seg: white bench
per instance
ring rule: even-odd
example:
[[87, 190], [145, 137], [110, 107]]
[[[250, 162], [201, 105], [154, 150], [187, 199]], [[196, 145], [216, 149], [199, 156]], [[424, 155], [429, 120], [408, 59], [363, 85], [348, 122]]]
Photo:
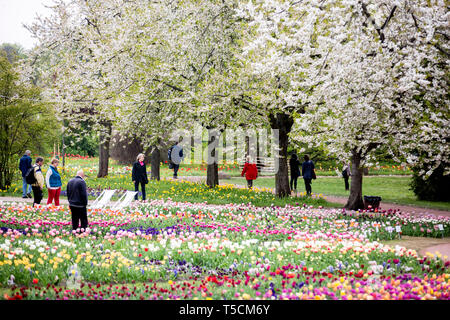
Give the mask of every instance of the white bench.
[[136, 191], [126, 191], [119, 199], [114, 205], [111, 209], [114, 210], [118, 210], [123, 208], [129, 206], [132, 201], [133, 201], [135, 196], [138, 192]]
[[103, 190], [102, 192], [97, 198], [89, 207], [91, 209], [97, 209], [105, 207], [109, 202], [116, 191], [117, 190]]

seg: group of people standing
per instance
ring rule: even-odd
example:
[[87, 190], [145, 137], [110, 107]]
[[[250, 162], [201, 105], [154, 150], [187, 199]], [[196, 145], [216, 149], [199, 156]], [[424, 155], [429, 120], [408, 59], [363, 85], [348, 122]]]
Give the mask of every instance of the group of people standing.
[[[33, 192], [33, 206], [40, 204], [43, 197], [43, 190], [45, 184], [48, 190], [48, 196], [47, 205], [52, 204], [54, 200], [56, 206], [60, 205], [60, 196], [62, 183], [60, 174], [57, 167], [60, 161], [56, 158], [52, 158], [44, 180], [42, 169], [44, 161], [43, 157], [37, 157], [34, 165], [32, 166], [31, 151], [27, 150], [20, 160], [19, 167], [22, 173], [23, 185], [23, 198], [31, 198], [31, 189]], [[86, 229], [88, 225], [87, 212], [87, 206], [88, 200], [85, 176], [83, 170], [79, 170], [76, 177], [69, 181], [67, 187], [67, 195], [72, 216], [72, 224], [74, 231], [80, 227]], [[291, 173], [290, 186], [291, 190], [297, 191], [297, 181], [300, 176], [303, 177], [306, 191], [308, 195], [312, 195], [311, 181], [316, 178], [314, 163], [310, 159], [308, 155], [304, 155], [304, 161], [301, 163], [296, 154], [292, 154], [291, 158], [289, 162]], [[132, 181], [135, 186], [135, 191], [139, 191], [139, 185], [141, 186], [142, 200], [146, 199], [145, 185], [149, 182], [147, 174], [147, 170], [145, 162], [145, 155], [141, 152], [137, 157], [132, 169]], [[174, 179], [177, 179], [177, 173], [179, 165], [183, 158], [183, 150], [177, 141], [169, 150], [168, 154], [169, 162], [169, 168], [174, 170]], [[252, 189], [254, 180], [258, 177], [258, 171], [257, 166], [250, 156], [247, 156], [241, 175], [246, 177], [248, 188]], [[342, 173], [347, 191], [349, 188], [348, 180], [350, 175], [350, 166], [345, 163]], [[138, 195], [137, 193], [134, 200], [138, 200]]]
[[[48, 196], [47, 205], [52, 204], [54, 200], [55, 206], [60, 206], [60, 196], [62, 184], [61, 176], [58, 170], [59, 159], [53, 158], [50, 163], [44, 179], [42, 168], [44, 161], [43, 157], [37, 157], [33, 166], [32, 164], [31, 151], [27, 150], [19, 162], [19, 168], [22, 172], [23, 186], [23, 191], [22, 198], [31, 198], [31, 189], [33, 192], [33, 206], [39, 205], [43, 198], [43, 190], [46, 185], [48, 192]], [[88, 198], [85, 177], [83, 170], [79, 170], [75, 178], [71, 179], [67, 185], [67, 195], [72, 217], [72, 226], [73, 230], [77, 230], [81, 226], [82, 230], [88, 228], [87, 210]]]
[[31, 198], [31, 190], [33, 190], [33, 204], [40, 204], [43, 197], [43, 190], [45, 185], [48, 190], [48, 197], [47, 204], [52, 204], [54, 200], [56, 206], [60, 205], [59, 199], [62, 185], [60, 173], [58, 171], [57, 167], [59, 163], [59, 159], [53, 158], [51, 161], [45, 177], [42, 172], [42, 167], [45, 160], [41, 157], [37, 157], [34, 165], [32, 166], [31, 151], [27, 150], [20, 160], [19, 163], [19, 168], [22, 172], [23, 188], [22, 198]]
[[[315, 168], [313, 161], [309, 158], [308, 154], [304, 156], [304, 161], [305, 162], [301, 163], [296, 154], [293, 154], [289, 162], [290, 167], [291, 171], [290, 188], [295, 191], [297, 190], [297, 181], [300, 176], [302, 176], [304, 180], [305, 186], [306, 191], [308, 195], [312, 195], [312, 190], [311, 183], [313, 179], [316, 179]], [[302, 168], [300, 173], [300, 163]]]
[[[311, 195], [312, 191], [311, 186], [311, 180], [316, 179], [316, 175], [314, 169], [314, 164], [312, 160], [310, 160], [308, 155], [304, 155], [304, 162], [301, 164], [296, 154], [293, 154], [289, 162], [291, 173], [290, 186], [291, 190], [297, 190], [297, 182], [298, 178], [302, 175], [305, 183], [305, 187], [308, 195]], [[249, 190], [253, 188], [253, 182], [258, 176], [258, 171], [257, 166], [250, 156], [247, 156], [243, 169], [240, 176], [245, 176]], [[302, 168], [300, 173], [300, 164]]]
[[[297, 179], [301, 176], [303, 177], [307, 194], [311, 195], [312, 191], [311, 184], [312, 180], [316, 179], [315, 167], [313, 162], [308, 155], [304, 155], [304, 161], [301, 165], [302, 169], [300, 173], [300, 162], [296, 154], [292, 154], [289, 164], [291, 169], [290, 189], [296, 191], [297, 189]], [[349, 191], [349, 178], [351, 175], [350, 165], [348, 163], [344, 163], [342, 172], [341, 174], [344, 179], [345, 186], [345, 190]]]
[[[305, 185], [305, 189], [308, 195], [312, 195], [312, 188], [311, 186], [312, 180], [316, 179], [315, 167], [313, 161], [309, 157], [309, 155], [304, 155], [304, 161], [301, 163], [296, 154], [292, 154], [292, 155], [289, 161], [289, 165], [291, 174], [290, 185], [290, 189], [296, 192], [297, 190], [297, 181], [300, 176], [302, 176]], [[250, 156], [247, 156], [243, 169], [240, 176], [245, 176], [249, 190], [253, 188], [253, 182], [258, 176], [258, 170], [256, 165]], [[346, 162], [343, 167], [342, 176], [345, 182], [345, 190], [349, 190], [349, 182], [348, 182], [350, 175], [350, 167]]]

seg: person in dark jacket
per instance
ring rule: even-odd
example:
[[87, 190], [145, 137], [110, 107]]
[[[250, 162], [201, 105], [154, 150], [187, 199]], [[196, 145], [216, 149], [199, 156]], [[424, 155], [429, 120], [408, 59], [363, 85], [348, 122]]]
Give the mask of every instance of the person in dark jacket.
[[305, 161], [302, 164], [302, 175], [304, 180], [305, 186], [306, 191], [308, 195], [311, 195], [312, 191], [311, 184], [312, 179], [315, 178], [314, 168], [314, 164], [312, 160], [310, 160], [308, 155], [305, 155], [304, 158]]
[[253, 180], [257, 179], [258, 173], [258, 172], [256, 164], [252, 160], [250, 156], [247, 156], [246, 161], [244, 165], [243, 170], [240, 176], [244, 176], [244, 173], [247, 181], [248, 187], [250, 189], [252, 189], [253, 184]]
[[24, 155], [21, 158], [19, 162], [19, 169], [20, 169], [22, 173], [23, 187], [23, 191], [22, 198], [32, 198], [31, 194], [32, 186], [27, 184], [25, 177], [25, 176], [27, 172], [32, 166], [32, 158], [30, 157], [31, 153], [31, 151], [30, 150], [26, 150]]
[[[139, 191], [139, 183], [141, 186], [142, 196], [142, 200], [145, 200], [146, 198], [145, 188], [145, 184], [148, 184], [148, 178], [147, 174], [146, 165], [144, 162], [145, 156], [144, 154], [140, 153], [137, 157], [132, 169], [132, 182], [134, 183], [135, 187], [135, 191]], [[135, 200], [138, 200], [138, 194], [135, 195]]]
[[289, 164], [290, 165], [291, 175], [290, 186], [291, 190], [295, 190], [295, 193], [297, 190], [297, 180], [300, 175], [300, 170], [299, 165], [300, 167], [300, 162], [296, 154], [292, 154]]
[[69, 207], [71, 211], [72, 217], [72, 224], [73, 230], [78, 230], [81, 221], [81, 232], [85, 231], [88, 226], [87, 209], [88, 200], [87, 189], [86, 183], [84, 179], [85, 177], [83, 170], [79, 170], [76, 177], [70, 180], [67, 185], [67, 196], [69, 203]]
[[349, 189], [349, 177], [351, 176], [351, 172], [350, 165], [346, 162], [344, 162], [343, 170], [342, 172], [342, 176], [344, 179], [345, 186], [345, 190], [348, 191]]

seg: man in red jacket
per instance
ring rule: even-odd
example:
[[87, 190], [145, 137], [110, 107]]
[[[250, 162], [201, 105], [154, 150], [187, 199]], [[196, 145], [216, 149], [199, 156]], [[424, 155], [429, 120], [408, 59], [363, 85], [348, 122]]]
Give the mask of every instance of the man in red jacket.
[[248, 189], [252, 189], [253, 184], [253, 180], [257, 179], [258, 173], [257, 167], [256, 165], [252, 160], [250, 156], [247, 156], [241, 176], [244, 176], [244, 173], [248, 184]]

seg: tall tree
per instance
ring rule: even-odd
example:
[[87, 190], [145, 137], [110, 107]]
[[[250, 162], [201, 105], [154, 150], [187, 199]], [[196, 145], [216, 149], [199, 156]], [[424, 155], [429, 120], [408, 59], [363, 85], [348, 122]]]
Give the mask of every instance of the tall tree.
[[[293, 137], [318, 145], [326, 146], [328, 150], [343, 159], [351, 158], [353, 165], [351, 193], [346, 208], [362, 208], [362, 170], [379, 146], [389, 144], [392, 154], [402, 151], [401, 147], [409, 144], [408, 136], [413, 128], [420, 128], [424, 114], [431, 113], [436, 118], [441, 118], [438, 112], [424, 109], [416, 99], [420, 86], [427, 85], [427, 96], [447, 98], [444, 69], [438, 67], [438, 56], [448, 56], [448, 25], [446, 21], [446, 7], [443, 1], [425, 1], [343, 0], [321, 1], [257, 0], [242, 2], [237, 12], [248, 24], [247, 38], [242, 55], [246, 75], [251, 75], [245, 94], [251, 97], [251, 101], [272, 118], [277, 114], [285, 114], [291, 121], [296, 118]], [[443, 126], [432, 126], [439, 132], [438, 137], [445, 136]], [[283, 182], [279, 180], [277, 185], [283, 190]], [[438, 142], [432, 150], [440, 150]], [[276, 179], [282, 179], [283, 174]]]
[[262, 126], [269, 125], [277, 137], [279, 143], [277, 152], [273, 155], [276, 159], [275, 191], [278, 197], [285, 197], [291, 194], [288, 177], [287, 148], [289, 141], [289, 135], [293, 125], [295, 116], [304, 112], [305, 107], [298, 95], [298, 78], [304, 75], [301, 70], [304, 66], [298, 62], [310, 59], [308, 51], [299, 49], [306, 42], [311, 41], [306, 37], [298, 37], [296, 33], [307, 25], [308, 21], [302, 21], [302, 12], [296, 10], [297, 2], [293, 3], [289, 1], [261, 1], [241, 1], [235, 11], [236, 17], [241, 23], [241, 46], [235, 54], [235, 78], [230, 81], [232, 89], [229, 93], [240, 107], [245, 109], [253, 115], [252, 119]]
[[40, 95], [40, 89], [29, 83], [21, 82], [18, 73], [10, 62], [6, 59], [6, 55], [0, 51], [0, 189], [10, 186], [13, 180], [14, 174], [18, 168], [18, 160], [27, 148], [35, 152], [43, 147], [54, 135], [54, 129], [59, 128], [50, 106], [44, 103]]
[[[107, 62], [115, 59], [116, 52], [106, 46], [111, 39], [111, 33], [120, 32], [120, 12], [131, 7], [112, 2], [98, 3], [91, 1], [73, 1], [69, 2], [59, 1], [52, 6], [53, 16], [46, 18], [39, 18], [28, 28], [39, 41], [39, 45], [31, 52], [30, 64], [40, 75], [45, 87], [46, 98], [55, 102], [59, 116], [69, 122], [68, 134], [83, 135], [82, 123], [89, 121], [94, 131], [98, 132], [100, 137], [99, 156], [99, 177], [106, 176], [108, 168], [109, 144], [111, 129], [115, 119], [113, 95], [123, 83], [118, 79], [112, 79], [107, 76], [114, 64], [123, 72], [127, 72], [127, 65], [123, 66], [117, 61]], [[118, 28], [112, 28], [115, 24]]]
[[[307, 49], [319, 59], [311, 60], [312, 75], [304, 85], [312, 89], [303, 96], [309, 104], [306, 112], [296, 123], [296, 137], [313, 145], [321, 145], [342, 160], [350, 158], [352, 163], [352, 179], [349, 198], [345, 207], [349, 209], [363, 209], [362, 190], [363, 168], [374, 159], [375, 151], [382, 146], [387, 147], [392, 155], [403, 155], [411, 164], [417, 160], [410, 150], [429, 150], [430, 160], [448, 153], [448, 149], [443, 142], [448, 133], [448, 108], [428, 107], [417, 98], [426, 86], [427, 100], [434, 101], [441, 99], [441, 104], [448, 106], [448, 84], [444, 69], [440, 67], [443, 51], [448, 53], [448, 41], [439, 34], [449, 32], [446, 20], [447, 9], [442, 1], [336, 1], [312, 4], [306, 12], [313, 15], [310, 35], [315, 45]], [[433, 145], [424, 145], [423, 131], [433, 131], [437, 139]]]
[[[167, 128], [190, 125], [193, 119], [202, 119], [205, 106], [211, 102], [211, 93], [204, 89], [211, 76], [223, 75], [230, 56], [228, 44], [232, 42], [234, 32], [229, 23], [235, 1], [168, 1], [149, 2], [144, 0], [132, 1], [92, 1], [76, 0], [69, 3], [61, 2], [54, 6], [55, 19], [40, 20], [29, 28], [41, 42], [35, 57], [43, 57], [53, 53], [54, 58], [46, 70], [48, 75], [54, 75], [58, 80], [53, 82], [51, 94], [61, 100], [61, 113], [64, 109], [71, 122], [75, 122], [76, 117], [89, 115], [102, 133], [109, 131], [100, 128], [103, 123], [107, 130], [110, 123], [119, 131], [126, 133], [133, 124], [139, 123], [135, 130], [142, 134], [147, 145], [157, 147], [156, 142], [167, 138]], [[84, 114], [79, 113], [80, 105], [88, 108]], [[109, 153], [100, 145], [100, 155]], [[108, 143], [106, 132], [104, 140], [106, 147]], [[100, 168], [103, 162], [100, 158]]]
[[5, 52], [7, 60], [12, 64], [16, 62], [20, 59], [26, 58], [26, 54], [23, 52], [25, 51], [23, 47], [18, 44], [17, 44], [4, 43], [0, 45], [0, 51], [1, 51]]

